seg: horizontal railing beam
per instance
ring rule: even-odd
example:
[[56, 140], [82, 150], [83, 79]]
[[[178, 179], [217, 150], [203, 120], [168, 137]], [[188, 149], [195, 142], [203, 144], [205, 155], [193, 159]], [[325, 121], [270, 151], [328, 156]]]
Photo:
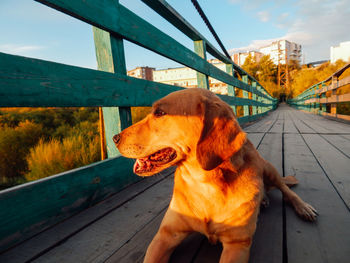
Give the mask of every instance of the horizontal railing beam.
[[[77, 0], [73, 1], [61, 0], [36, 0], [79, 19], [113, 34], [117, 34], [128, 40], [184, 65], [223, 82], [227, 84], [235, 86], [246, 91], [246, 85], [239, 80], [234, 78], [225, 72], [219, 69], [199, 56], [191, 50], [179, 43], [174, 39], [161, 31], [123, 6], [111, 0], [98, 1], [90, 0]], [[251, 92], [272, 101], [272, 97], [256, 90], [252, 88]]]
[[122, 157], [117, 157], [90, 165], [21, 185], [1, 191], [0, 198], [0, 216], [1, 220], [0, 229], [0, 251], [4, 251], [14, 244], [18, 243], [71, 216], [102, 200], [133, 182], [141, 179], [132, 172], [133, 160]]
[[[0, 52], [0, 103], [1, 107], [95, 107], [99, 106], [108, 107], [114, 106], [123, 107], [151, 106], [153, 102], [161, 98], [174, 91], [180, 90], [184, 88], [131, 77], [116, 73], [112, 73], [78, 67], [66, 65], [58, 63], [6, 54]], [[243, 105], [266, 106], [273, 105], [247, 99], [220, 95], [220, 97], [230, 105]]]

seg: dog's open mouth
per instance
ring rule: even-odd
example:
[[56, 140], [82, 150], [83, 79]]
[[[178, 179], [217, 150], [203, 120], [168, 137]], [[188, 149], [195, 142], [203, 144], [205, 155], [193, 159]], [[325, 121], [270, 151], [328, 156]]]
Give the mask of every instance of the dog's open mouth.
[[134, 165], [134, 173], [139, 174], [150, 173], [150, 172], [159, 170], [159, 168], [169, 163], [174, 160], [177, 156], [176, 151], [172, 148], [168, 147], [160, 150], [146, 157], [137, 159]]

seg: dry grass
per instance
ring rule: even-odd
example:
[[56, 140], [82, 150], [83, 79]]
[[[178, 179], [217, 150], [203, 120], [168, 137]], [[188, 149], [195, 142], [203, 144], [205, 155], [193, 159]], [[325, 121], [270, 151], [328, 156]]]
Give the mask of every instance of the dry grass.
[[100, 156], [99, 137], [97, 136], [92, 139], [87, 139], [79, 135], [80, 136], [64, 138], [62, 142], [53, 138], [49, 143], [42, 140], [32, 149], [27, 157], [29, 171], [24, 177], [29, 181], [35, 180], [72, 169], [86, 165], [100, 160]]

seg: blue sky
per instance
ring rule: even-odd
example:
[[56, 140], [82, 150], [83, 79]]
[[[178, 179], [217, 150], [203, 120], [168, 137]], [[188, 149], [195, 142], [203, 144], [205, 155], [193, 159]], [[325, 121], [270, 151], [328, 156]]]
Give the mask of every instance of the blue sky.
[[[350, 0], [285, 0], [275, 1], [252, 0], [248, 1], [230, 0], [198, 0], [222, 41], [227, 50], [234, 51], [250, 49], [256, 49], [278, 39], [286, 39], [301, 44], [305, 55], [305, 62], [328, 59], [330, 46], [337, 45], [341, 42], [350, 40]], [[32, 57], [91, 68], [96, 68], [95, 54], [91, 26], [78, 20], [31, 0], [0, 0], [0, 23], [1, 27], [0, 46], [0, 52]], [[146, 20], [150, 22], [189, 48], [193, 50], [193, 43], [185, 36], [139, 0], [119, 0], [122, 4]], [[130, 43], [125, 42], [127, 68], [131, 69], [140, 66], [149, 66], [159, 68], [163, 68], [179, 66], [178, 64]], [[167, 2], [171, 5], [188, 21], [210, 41], [219, 48], [192, 5], [190, 0], [168, 0]]]

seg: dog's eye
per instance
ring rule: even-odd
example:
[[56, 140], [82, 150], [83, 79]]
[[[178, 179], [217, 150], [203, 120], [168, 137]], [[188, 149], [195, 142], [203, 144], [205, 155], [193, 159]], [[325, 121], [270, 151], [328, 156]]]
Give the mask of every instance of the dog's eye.
[[154, 116], [159, 117], [166, 115], [166, 113], [160, 109], [158, 108], [154, 111], [153, 115], [154, 113]]

